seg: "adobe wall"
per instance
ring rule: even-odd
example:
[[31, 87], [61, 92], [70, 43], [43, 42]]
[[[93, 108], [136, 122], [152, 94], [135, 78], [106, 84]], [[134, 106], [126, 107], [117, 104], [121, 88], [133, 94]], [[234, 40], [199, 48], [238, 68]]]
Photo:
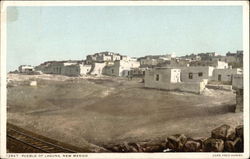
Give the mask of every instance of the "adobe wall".
[[[204, 89], [206, 84], [206, 80], [204, 80], [201, 82], [183, 82], [171, 83], [171, 69], [166, 70], [162, 69], [158, 69], [160, 70], [150, 70], [146, 71], [145, 78], [145, 87], [149, 88], [153, 88], [169, 90], [176, 91], [181, 91], [195, 93], [200, 94]], [[156, 81], [155, 79], [156, 74], [159, 74], [159, 81]]]
[[243, 89], [243, 74], [236, 74], [238, 75], [233, 75], [233, 79], [232, 83], [233, 89]]
[[211, 84], [207, 84], [206, 87], [206, 88], [220, 90], [232, 91], [232, 86], [230, 85], [226, 85], [218, 84], [220, 85], [216, 84], [218, 85]]
[[[205, 79], [206, 79], [210, 80], [212, 76], [213, 70], [214, 68], [213, 67], [205, 66], [197, 66], [195, 67], [187, 67], [181, 68], [181, 81], [184, 82], [200, 82], [204, 80]], [[189, 77], [189, 73], [192, 73], [193, 74], [193, 78], [191, 80]], [[202, 74], [202, 76], [199, 76], [200, 71]]]
[[[170, 70], [161, 69], [158, 69], [154, 70], [147, 70], [145, 73], [145, 87], [149, 88], [153, 88], [164, 89], [170, 90], [170, 85], [173, 83], [170, 83], [171, 74], [171, 70], [169, 69]], [[156, 81], [156, 74], [159, 74], [159, 81]]]
[[239, 72], [240, 74], [239, 69], [214, 69], [213, 73], [212, 80], [217, 81], [218, 81], [218, 76], [221, 75], [221, 81], [227, 82], [228, 81], [232, 81], [234, 73], [235, 74], [239, 74]]
[[101, 72], [105, 75], [112, 76], [119, 76], [119, 66], [115, 65], [111, 65], [113, 66], [107, 66], [103, 68], [103, 72]]
[[62, 75], [71, 76], [79, 76], [80, 74], [80, 66], [78, 65], [68, 65], [70, 66], [65, 66], [61, 67], [61, 73]]
[[80, 75], [86, 75], [88, 72], [89, 74], [89, 72], [91, 69], [91, 65], [80, 65]]
[[46, 67], [42, 67], [41, 71], [44, 73], [51, 74], [61, 74], [62, 73], [62, 69], [63, 65], [62, 63], [56, 63], [52, 64]]
[[180, 91], [194, 93], [201, 94], [205, 88], [205, 82], [199, 82], [195, 83], [193, 82], [189, 83], [185, 82], [186, 83], [182, 82], [180, 83], [175, 83], [171, 85], [171, 90], [175, 90]]
[[238, 112], [243, 112], [243, 108], [244, 96], [244, 92], [243, 91], [245, 90], [241, 89], [237, 89], [236, 92], [236, 106], [235, 110], [236, 114]]
[[123, 60], [115, 62], [115, 66], [116, 64], [118, 68], [119, 66], [118, 70], [119, 68], [118, 72], [119, 70], [118, 76], [128, 77], [126, 76], [128, 76], [131, 69], [133, 68], [137, 68], [141, 65], [140, 64], [138, 61], [128, 60]]
[[237, 57], [235, 56], [226, 56], [225, 59], [226, 57], [226, 62], [230, 63], [234, 62], [238, 62]]
[[118, 61], [115, 61], [113, 65], [104, 67], [103, 74], [111, 76], [117, 76], [126, 77], [128, 76], [128, 72], [130, 72], [131, 68], [138, 68], [140, 64], [138, 61], [128, 60], [122, 60]]
[[101, 75], [103, 72], [103, 70], [106, 65], [105, 63], [94, 63], [92, 66], [90, 74], [93, 75]]
[[236, 107], [235, 112], [242, 112], [243, 110], [244, 94], [244, 87], [243, 74], [237, 74], [239, 75], [234, 75], [233, 78], [233, 85], [232, 83], [233, 89], [237, 90], [236, 91]]
[[223, 61], [217, 61], [217, 65], [216, 68], [220, 69], [224, 69], [228, 68], [228, 63]]

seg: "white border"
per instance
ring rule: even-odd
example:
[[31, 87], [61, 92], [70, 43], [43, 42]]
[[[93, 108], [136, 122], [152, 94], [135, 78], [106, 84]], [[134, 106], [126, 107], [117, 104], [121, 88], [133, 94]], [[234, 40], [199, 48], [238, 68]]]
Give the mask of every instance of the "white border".
[[[243, 6], [243, 32], [244, 40], [243, 38], [244, 61], [244, 127], [244, 153], [78, 153], [80, 154], [89, 155], [82, 158], [248, 158], [249, 156], [249, 92], [249, 50], [249, 7], [247, 1], [118, 1], [79, 1], [38, 1], [34, 2], [26, 1], [10, 1], [2, 2], [1, 0], [1, 65], [0, 70], [1, 76], [1, 119], [1, 139], [0, 137], [1, 145], [0, 150], [1, 154], [0, 158], [27, 158], [27, 157], [22, 155], [36, 155], [35, 159], [36, 158], [44, 158], [45, 154], [19, 154], [18, 157], [10, 156], [13, 155], [18, 155], [13, 153], [6, 154], [6, 144], [2, 144], [6, 142], [6, 105], [6, 10], [7, 6], [216, 6], [233, 6], [237, 5], [239, 6]], [[55, 157], [56, 159], [61, 158], [70, 158], [68, 157], [63, 157], [63, 154], [60, 154], [60, 157]], [[237, 157], [236, 154], [242, 154]], [[78, 157], [69, 157], [72, 158], [80, 158]], [[55, 158], [53, 157], [49, 157], [50, 159]], [[44, 157], [39, 157], [41, 155]], [[28, 157], [33, 158], [35, 157]]]
[[2, 2], [5, 9], [7, 5], [8, 6], [165, 6], [214, 6], [230, 6], [237, 5], [241, 6], [244, 5], [248, 5], [247, 1], [197, 1], [37, 1], [33, 2], [27, 1], [4, 1], [6, 2]]
[[0, 148], [0, 159], [1, 157], [3, 156], [1, 155], [6, 153], [6, 144], [3, 143], [6, 143], [6, 136], [5, 138], [6, 130], [5, 132], [6, 128], [6, 92], [6, 23], [6, 14], [5, 9], [7, 8], [3, 6], [1, 2], [1, 46], [1, 50], [0, 61], [1, 59], [0, 66], [1, 64], [0, 69], [0, 86], [1, 90], [0, 95], [0, 102], [1, 102], [0, 106], [1, 111], [0, 118], [0, 139], [1, 143]]
[[249, 5], [247, 4], [243, 6], [243, 46], [244, 53], [243, 56], [243, 60], [244, 78], [244, 99], [243, 98], [244, 105], [243, 109], [244, 121], [244, 141], [244, 152], [247, 152], [247, 155], [248, 159], [250, 155], [249, 152], [249, 43]]

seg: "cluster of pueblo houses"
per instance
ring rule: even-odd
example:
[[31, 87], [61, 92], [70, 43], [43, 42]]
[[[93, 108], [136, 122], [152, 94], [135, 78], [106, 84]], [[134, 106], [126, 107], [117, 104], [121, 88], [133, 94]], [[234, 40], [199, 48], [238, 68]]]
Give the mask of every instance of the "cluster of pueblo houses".
[[208, 82], [216, 82], [222, 84], [234, 84], [235, 86], [243, 81], [242, 69], [243, 59], [243, 51], [238, 51], [235, 53], [228, 52], [224, 57], [213, 52], [207, 53], [193, 54], [180, 57], [177, 57], [172, 54], [148, 56], [138, 58], [134, 58], [111, 52], [101, 52], [86, 56], [86, 60], [72, 61], [74, 60], [64, 61], [47, 61], [35, 67], [25, 65], [19, 66], [19, 72], [26, 73], [37, 71], [47, 74], [57, 74], [69, 76], [94, 75], [102, 75], [126, 77], [141, 77], [145, 83], [145, 87], [152, 88], [156, 88], [170, 90], [177, 90], [196, 93], [201, 93], [204, 89]]

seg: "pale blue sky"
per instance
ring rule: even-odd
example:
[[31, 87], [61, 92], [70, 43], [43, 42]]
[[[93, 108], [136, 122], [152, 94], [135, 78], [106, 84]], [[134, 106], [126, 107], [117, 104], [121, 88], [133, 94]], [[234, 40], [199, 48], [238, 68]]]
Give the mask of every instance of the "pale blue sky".
[[14, 70], [20, 65], [23, 64], [37, 65], [48, 60], [52, 60], [85, 59], [86, 54], [91, 54], [96, 52], [107, 51], [117, 52], [126, 55], [138, 57], [150, 54], [163, 54], [175, 52], [177, 56], [193, 53], [206, 52], [216, 52], [224, 55], [228, 51], [234, 52], [243, 48], [243, 37], [242, 32], [243, 28], [242, 21], [242, 6], [176, 6], [146, 6], [142, 7], [94, 6], [68, 7], [8, 7], [7, 12], [8, 21], [7, 26], [7, 71]]

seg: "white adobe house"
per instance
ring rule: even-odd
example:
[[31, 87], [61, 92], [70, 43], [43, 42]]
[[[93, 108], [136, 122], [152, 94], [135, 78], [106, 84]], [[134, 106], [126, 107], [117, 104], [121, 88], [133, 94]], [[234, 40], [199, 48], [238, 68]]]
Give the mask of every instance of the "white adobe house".
[[148, 88], [153, 88], [169, 90], [176, 90], [188, 92], [196, 93], [200, 94], [205, 88], [206, 83], [204, 81], [198, 82], [182, 82], [181, 79], [181, 69], [172, 68], [160, 67], [158, 68], [157, 68], [146, 70], [144, 81], [145, 83], [145, 87]]
[[242, 74], [242, 69], [236, 68], [234, 69], [214, 69], [213, 73], [213, 77], [212, 80], [215, 81], [230, 82], [234, 81], [233, 80], [233, 75], [238, 74]]
[[152, 88], [160, 88], [158, 89], [164, 88], [168, 88], [170, 89], [172, 83], [176, 83], [181, 82], [180, 79], [180, 74], [181, 70], [179, 69], [168, 68], [162, 67], [156, 67], [158, 68], [151, 69], [146, 71], [145, 76], [145, 87]]
[[208, 66], [197, 66], [195, 67], [185, 67], [181, 68], [181, 81], [184, 82], [201, 82], [205, 80], [206, 81], [210, 80], [212, 78], [213, 74], [214, 67]]
[[35, 71], [34, 67], [29, 65], [22, 65], [18, 67], [19, 72], [22, 73], [30, 73]]

